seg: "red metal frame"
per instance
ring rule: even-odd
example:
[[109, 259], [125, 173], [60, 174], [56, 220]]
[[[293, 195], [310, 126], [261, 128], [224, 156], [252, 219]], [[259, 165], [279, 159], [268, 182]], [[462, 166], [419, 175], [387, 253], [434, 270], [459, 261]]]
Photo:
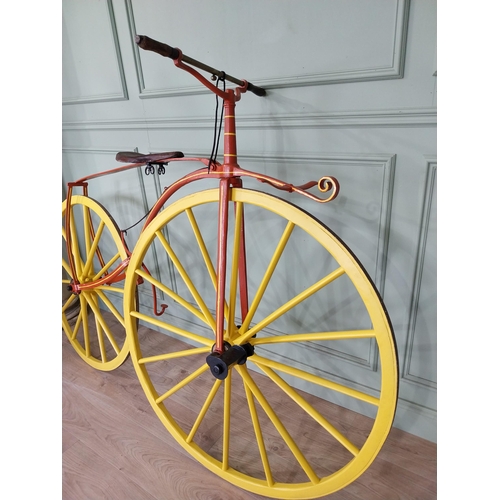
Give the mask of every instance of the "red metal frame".
[[[317, 181], [312, 181], [300, 186], [296, 186], [266, 175], [242, 169], [237, 161], [235, 107], [236, 103], [247, 89], [247, 82], [243, 80], [244, 86], [226, 90], [219, 89], [193, 68], [182, 62], [182, 53], [179, 49], [179, 57], [173, 61], [175, 65], [191, 74], [216, 95], [223, 99], [224, 105], [224, 159], [223, 164], [203, 158], [166, 158], [164, 162], [179, 161], [197, 161], [203, 163], [205, 167], [190, 173], [171, 184], [161, 195], [150, 212], [144, 224], [143, 229], [148, 226], [171, 196], [181, 188], [192, 182], [206, 178], [219, 178], [218, 248], [216, 265], [217, 275], [216, 316], [216, 340], [214, 351], [221, 354], [224, 350], [224, 306], [227, 259], [227, 240], [230, 191], [232, 187], [242, 187], [242, 177], [249, 177], [271, 185], [277, 189], [300, 194], [318, 202], [324, 203], [333, 200], [339, 193], [339, 183], [334, 177], [326, 176]], [[76, 276], [72, 247], [70, 228], [71, 212], [71, 197], [74, 186], [83, 186], [84, 196], [88, 194], [87, 181], [100, 177], [144, 166], [146, 163], [127, 165], [87, 176], [73, 183], [68, 184], [67, 208], [65, 225], [66, 229], [68, 257], [72, 274]], [[242, 222], [239, 258], [240, 303], [242, 320], [246, 317], [248, 310], [246, 255], [244, 228], [244, 214], [242, 214]], [[129, 257], [113, 272], [94, 282], [79, 284], [75, 278], [72, 287], [74, 293], [124, 279]], [[315, 186], [323, 193], [331, 191], [328, 197], [320, 198], [306, 191]], [[157, 312], [156, 301], [156, 294], [154, 290], [155, 314], [161, 315], [166, 307], [163, 303], [162, 309]]]

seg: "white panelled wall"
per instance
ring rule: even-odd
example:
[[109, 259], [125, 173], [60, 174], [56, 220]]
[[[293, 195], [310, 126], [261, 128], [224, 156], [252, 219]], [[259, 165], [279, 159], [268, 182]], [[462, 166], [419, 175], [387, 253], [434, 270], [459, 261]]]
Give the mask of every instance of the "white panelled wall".
[[[401, 381], [395, 426], [435, 442], [436, 438], [437, 345], [436, 318], [436, 70], [436, 0], [147, 0], [63, 0], [63, 184], [87, 174], [118, 166], [114, 159], [115, 152], [137, 148], [142, 153], [179, 150], [188, 155], [209, 156], [212, 146], [215, 99], [190, 76], [176, 69], [170, 60], [137, 49], [133, 41], [134, 34], [143, 34], [182, 49], [183, 53], [269, 90], [265, 99], [247, 93], [237, 106], [239, 164], [297, 184], [331, 174], [340, 179], [341, 195], [333, 202], [320, 207], [296, 197], [285, 197], [314, 214], [338, 233], [358, 256], [380, 290], [392, 320], [398, 345]], [[173, 163], [162, 180], [135, 170], [93, 182], [90, 190], [125, 228], [140, 218], [164, 186], [188, 171], [189, 165]]]

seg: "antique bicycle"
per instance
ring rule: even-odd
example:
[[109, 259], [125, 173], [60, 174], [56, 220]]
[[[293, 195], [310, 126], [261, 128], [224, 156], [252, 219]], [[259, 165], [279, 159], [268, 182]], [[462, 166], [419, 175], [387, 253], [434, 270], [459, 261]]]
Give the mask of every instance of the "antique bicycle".
[[[116, 159], [125, 165], [68, 183], [67, 197], [62, 206], [63, 262], [63, 285], [67, 294], [62, 307], [63, 329], [78, 355], [93, 368], [112, 371], [130, 355], [148, 401], [167, 430], [189, 454], [218, 476], [244, 489], [271, 498], [316, 498], [339, 490], [359, 477], [376, 458], [392, 426], [398, 394], [398, 363], [394, 335], [386, 309], [370, 277], [344, 242], [331, 230], [309, 213], [280, 197], [243, 186], [243, 180], [302, 196], [319, 203], [332, 202], [339, 192], [339, 181], [330, 176], [298, 186], [261, 173], [241, 168], [237, 162], [235, 105], [246, 91], [265, 97], [265, 90], [192, 59], [179, 50], [145, 36], [135, 36], [138, 46], [172, 59], [175, 66], [191, 74], [223, 101], [210, 158], [188, 158], [178, 151], [157, 153], [119, 152]], [[171, 162], [195, 162], [203, 165], [167, 186], [145, 217], [141, 233], [132, 249], [126, 242], [126, 235], [103, 205], [89, 196], [89, 182], [100, 177], [144, 167], [147, 173], [163, 173]], [[349, 379], [334, 353], [353, 351], [360, 345], [369, 348], [374, 361], [356, 382]], [[178, 191], [195, 182], [216, 186], [179, 196]], [[224, 162], [216, 161], [218, 141], [223, 127]], [[343, 415], [341, 405], [363, 413], [362, 425], [354, 414]], [[213, 75], [211, 82], [194, 67]], [[226, 81], [236, 85], [235, 89], [226, 89]]]

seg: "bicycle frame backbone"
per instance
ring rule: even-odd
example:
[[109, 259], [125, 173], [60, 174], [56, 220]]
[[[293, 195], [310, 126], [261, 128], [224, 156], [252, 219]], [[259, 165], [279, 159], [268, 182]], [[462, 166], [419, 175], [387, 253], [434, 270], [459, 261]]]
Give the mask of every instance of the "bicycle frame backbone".
[[[229, 209], [232, 188], [243, 186], [242, 177], [249, 177], [270, 185], [277, 189], [300, 194], [320, 203], [325, 203], [334, 199], [339, 193], [339, 183], [334, 177], [326, 176], [317, 181], [311, 181], [303, 185], [297, 186], [263, 174], [243, 169], [238, 165], [237, 152], [235, 107], [244, 92], [250, 91], [260, 96], [265, 96], [265, 91], [244, 80], [239, 80], [182, 54], [181, 50], [173, 48], [144, 36], [136, 36], [136, 43], [145, 50], [151, 50], [172, 59], [176, 67], [188, 72], [210, 90], [223, 100], [224, 118], [223, 125], [224, 138], [223, 145], [223, 163], [204, 158], [188, 158], [179, 153], [162, 153], [154, 155], [154, 162], [167, 165], [170, 161], [199, 161], [205, 166], [179, 179], [166, 188], [151, 210], [144, 224], [143, 230], [149, 225], [172, 195], [181, 188], [197, 180], [209, 178], [219, 178], [218, 241], [216, 269], [217, 276], [216, 305], [216, 339], [212, 354], [207, 359], [213, 374], [218, 378], [225, 378], [229, 366], [253, 353], [246, 351], [246, 346], [227, 346], [224, 342], [224, 312], [227, 259], [228, 227]], [[88, 181], [95, 178], [150, 164], [150, 155], [119, 153], [121, 160], [130, 161], [127, 165], [88, 176], [68, 184], [66, 217], [65, 222], [67, 252], [72, 275], [71, 292], [78, 294], [83, 290], [111, 284], [124, 279], [129, 258], [123, 260], [113, 272], [106, 273], [97, 280], [86, 283], [78, 283], [72, 250], [71, 199], [74, 187], [82, 187], [84, 196], [88, 196]], [[235, 235], [239, 235], [238, 273], [241, 316], [243, 323], [248, 313], [248, 301], [244, 214], [240, 213], [236, 218], [239, 222]], [[197, 67], [213, 75], [237, 84], [235, 89], [220, 89], [193, 68]], [[320, 198], [307, 191], [315, 186], [323, 193], [328, 193], [327, 198]], [[244, 210], [239, 203], [235, 210]], [[91, 234], [94, 239], [94, 231], [91, 227]], [[129, 257], [132, 253], [127, 249]], [[100, 258], [98, 249], [96, 255]], [[158, 314], [163, 313], [164, 307]]]

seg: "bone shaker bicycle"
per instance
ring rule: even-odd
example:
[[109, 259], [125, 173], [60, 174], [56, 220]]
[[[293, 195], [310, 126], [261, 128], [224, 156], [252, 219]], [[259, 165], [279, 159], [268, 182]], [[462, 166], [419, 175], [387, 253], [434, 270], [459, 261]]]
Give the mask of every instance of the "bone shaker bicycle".
[[[331, 229], [301, 208], [281, 198], [242, 184], [253, 181], [321, 203], [331, 202], [339, 194], [339, 181], [330, 175], [298, 186], [239, 166], [236, 145], [236, 104], [247, 91], [264, 98], [267, 91], [184, 55], [181, 50], [144, 36], [135, 36], [138, 46], [173, 60], [176, 67], [191, 74], [223, 102], [210, 158], [189, 158], [179, 151], [155, 153], [119, 152], [115, 158], [126, 165], [69, 182], [63, 209], [63, 284], [69, 295], [62, 307], [63, 329], [75, 350], [87, 364], [101, 370], [114, 370], [130, 355], [146, 397], [166, 429], [191, 456], [226, 481], [269, 498], [317, 498], [339, 490], [358, 478], [376, 458], [392, 426], [398, 394], [398, 367], [396, 346], [389, 317], [378, 291], [355, 255]], [[150, 173], [157, 167], [159, 174], [175, 162], [195, 162], [201, 166], [167, 186], [147, 214], [139, 238], [132, 248], [126, 242], [124, 233], [103, 205], [89, 196], [89, 183], [97, 178], [143, 167]], [[361, 345], [368, 347], [376, 362], [353, 384], [329, 353]], [[355, 418], [344, 420], [335, 404], [358, 407], [368, 425], [363, 428]], [[197, 181], [214, 183], [215, 187], [174, 197], [178, 191]], [[219, 135], [223, 127], [224, 160], [216, 161]], [[157, 341], [144, 331], [164, 332]], [[212, 76], [211, 82], [194, 67]], [[226, 81], [237, 87], [226, 89]]]

